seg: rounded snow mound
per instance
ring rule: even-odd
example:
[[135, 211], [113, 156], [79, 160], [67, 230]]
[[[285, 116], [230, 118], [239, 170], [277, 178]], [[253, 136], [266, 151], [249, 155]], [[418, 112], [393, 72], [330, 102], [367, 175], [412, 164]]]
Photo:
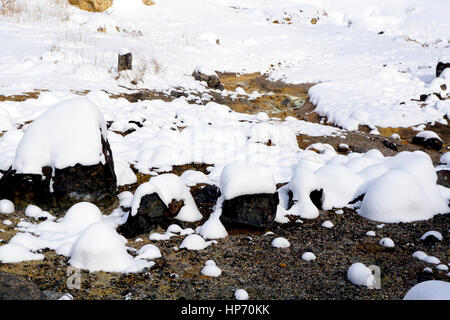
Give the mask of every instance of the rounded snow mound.
[[450, 300], [450, 283], [448, 282], [436, 280], [428, 280], [430, 281], [425, 281], [418, 284], [412, 287], [406, 294], [403, 299], [406, 300]]
[[366, 286], [368, 287], [375, 286], [375, 282], [376, 282], [375, 278], [372, 273], [372, 270], [366, 266], [362, 263], [357, 262], [357, 263], [352, 264], [349, 268], [347, 272], [347, 277], [350, 282], [356, 285], [361, 286]]
[[105, 137], [107, 133], [106, 124], [102, 112], [89, 98], [75, 98], [61, 102], [51, 107], [26, 128], [24, 135], [17, 148], [13, 168], [19, 174], [42, 174], [42, 168], [46, 166], [61, 169], [79, 164], [87, 166], [105, 162], [102, 147], [101, 135]]
[[429, 219], [433, 217], [434, 213], [425, 192], [415, 177], [405, 170], [396, 169], [387, 172], [375, 181], [369, 189], [364, 197], [359, 213], [362, 216], [371, 220], [375, 221], [392, 223], [405, 222], [409, 222]]
[[135, 259], [127, 253], [125, 244], [127, 240], [116, 232], [116, 230], [106, 223], [101, 221], [89, 226], [80, 236], [71, 250], [69, 263], [78, 268], [88, 270], [92, 272], [96, 271], [117, 272], [127, 273], [130, 272], [139, 272], [147, 267], [151, 267], [153, 264], [140, 259]]

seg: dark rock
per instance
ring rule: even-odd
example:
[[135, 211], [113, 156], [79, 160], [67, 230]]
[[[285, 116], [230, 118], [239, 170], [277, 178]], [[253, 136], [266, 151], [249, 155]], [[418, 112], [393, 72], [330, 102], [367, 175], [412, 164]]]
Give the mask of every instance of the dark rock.
[[427, 98], [428, 98], [429, 94], [424, 94], [420, 95], [420, 99], [419, 97], [420, 101], [424, 102]]
[[387, 140], [387, 139], [383, 141], [383, 145], [386, 147], [395, 151], [398, 151], [398, 149], [397, 145], [393, 142], [389, 140]]
[[442, 149], [443, 143], [442, 141], [436, 138], [432, 138], [426, 139], [422, 137], [418, 137], [416, 136], [412, 138], [412, 143], [418, 145], [428, 148], [438, 151]]
[[0, 273], [0, 300], [46, 300], [46, 297], [37, 286], [34, 282], [28, 280], [21, 276], [13, 274], [5, 273]]
[[[318, 189], [320, 190], [315, 190], [310, 193], [310, 198], [314, 205], [320, 210], [322, 210], [322, 203], [323, 189]], [[288, 191], [288, 196], [289, 198], [287, 208], [288, 210], [294, 205], [293, 194], [291, 190]]]
[[450, 63], [448, 63], [438, 62], [438, 63], [436, 67], [436, 77], [439, 77], [446, 68], [450, 68]]
[[194, 200], [197, 204], [212, 203], [216, 203], [217, 199], [220, 197], [221, 193], [220, 189], [217, 186], [213, 185], [206, 185], [206, 186], [193, 196]]
[[[117, 183], [111, 149], [108, 141], [102, 137], [103, 154], [105, 155], [105, 164], [99, 163], [95, 165], [87, 166], [83, 166], [77, 163], [75, 166], [62, 169], [55, 169], [53, 178], [51, 167], [42, 167], [42, 175], [34, 174], [17, 174], [11, 167], [0, 180], [0, 198], [10, 199], [17, 207], [26, 207], [29, 203], [33, 203], [47, 210], [56, 208], [62, 210], [68, 209], [77, 202], [86, 201], [92, 202], [100, 207], [105, 208], [115, 205], [117, 201], [116, 195]], [[54, 213], [59, 214], [58, 210]]]
[[179, 212], [184, 204], [182, 200], [180, 201], [172, 200], [168, 208], [156, 193], [143, 196], [141, 199], [140, 205], [135, 216], [129, 216], [125, 224], [120, 227], [120, 233], [127, 238], [131, 238], [141, 234], [149, 233], [154, 227], [158, 225], [165, 227], [174, 222], [174, 218]]
[[267, 227], [270, 223], [274, 221], [276, 214], [277, 206], [279, 201], [277, 192], [273, 194], [266, 194], [244, 195], [229, 200], [225, 200], [222, 207], [222, 212], [220, 219], [225, 225], [232, 226], [243, 226], [261, 229]]
[[438, 179], [437, 184], [441, 185], [447, 188], [450, 188], [450, 170], [440, 170], [436, 172], [437, 174]]
[[434, 245], [440, 241], [440, 240], [433, 235], [428, 235], [425, 239], [421, 240], [426, 246], [436, 246]]
[[195, 80], [200, 81], [204, 81], [207, 83], [208, 87], [212, 89], [216, 89], [223, 90], [224, 88], [219, 79], [218, 76], [214, 75], [207, 75], [202, 73], [197, 70], [193, 72], [192, 76], [193, 76]]

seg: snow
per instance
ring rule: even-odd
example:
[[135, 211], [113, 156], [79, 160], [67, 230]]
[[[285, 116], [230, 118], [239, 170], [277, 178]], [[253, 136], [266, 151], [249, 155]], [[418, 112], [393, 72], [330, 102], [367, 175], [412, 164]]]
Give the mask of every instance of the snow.
[[271, 243], [272, 246], [278, 248], [286, 248], [290, 247], [290, 242], [286, 239], [282, 237], [278, 237], [274, 239], [273, 239]]
[[425, 130], [420, 132], [415, 137], [422, 138], [425, 140], [432, 139], [432, 138], [436, 139], [440, 141], [442, 141], [442, 140], [436, 133], [432, 131]]
[[328, 221], [324, 221], [322, 224], [322, 227], [329, 228], [329, 229], [334, 227], [334, 225], [331, 221], [327, 220]]
[[57, 219], [54, 216], [47, 212], [42, 210], [42, 209], [35, 205], [30, 204], [26, 207], [25, 211], [25, 215], [29, 217], [33, 218], [37, 220], [40, 218], [45, 218], [51, 220]]
[[146, 244], [137, 251], [138, 255], [136, 258], [139, 259], [146, 259], [150, 260], [155, 259], [162, 257], [161, 253], [158, 247], [152, 244]]
[[246, 290], [242, 289], [237, 289], [234, 293], [235, 298], [238, 300], [248, 300], [249, 298], [249, 296]]
[[101, 136], [106, 137], [107, 133], [106, 124], [101, 111], [93, 102], [86, 98], [77, 98], [64, 101], [51, 107], [26, 128], [24, 135], [17, 148], [16, 155], [12, 167], [17, 173], [30, 174], [42, 174], [42, 168], [47, 166], [60, 169], [76, 165], [93, 165], [106, 162], [102, 150]]
[[361, 286], [374, 287], [375, 285], [375, 278], [372, 273], [372, 270], [364, 265], [364, 264], [358, 262], [353, 264], [352, 264], [349, 268], [347, 272], [347, 277], [350, 282], [356, 285]]
[[131, 215], [136, 215], [139, 208], [142, 197], [156, 192], [160, 198], [168, 207], [173, 199], [177, 201], [183, 200], [183, 205], [179, 212], [175, 218], [182, 221], [194, 222], [195, 221], [201, 220], [202, 216], [197, 207], [188, 188], [184, 184], [180, 178], [174, 174], [164, 174], [151, 178], [149, 182], [141, 184], [136, 190], [132, 201], [131, 210]]
[[209, 260], [205, 262], [205, 265], [201, 271], [202, 274], [206, 276], [213, 277], [218, 277], [222, 274], [222, 270], [216, 266], [216, 264], [213, 260]]
[[271, 171], [268, 167], [260, 165], [236, 164], [228, 164], [223, 170], [220, 179], [220, 188], [225, 200], [229, 200], [239, 196], [246, 195], [267, 193], [272, 194], [276, 192], [276, 184]]
[[393, 248], [395, 245], [394, 241], [392, 239], [388, 238], [382, 238], [379, 242], [380, 245], [386, 247]]
[[374, 231], [370, 230], [371, 231], [367, 231], [366, 234], [368, 236], [375, 237], [376, 235], [376, 233]]
[[4, 200], [0, 200], [0, 214], [10, 214], [14, 212], [15, 210], [15, 208], [13, 202], [7, 199], [2, 199]]
[[0, 246], [0, 261], [3, 263], [15, 263], [24, 261], [41, 260], [45, 258], [43, 254], [38, 253], [34, 253], [29, 250], [24, 245], [14, 243], [10, 243]]
[[435, 238], [439, 241], [442, 241], [443, 239], [443, 237], [441, 233], [437, 231], [432, 230], [425, 233], [421, 236], [420, 240], [424, 240], [428, 237], [431, 236]]
[[139, 272], [154, 265], [140, 259], [135, 259], [127, 253], [126, 244], [127, 240], [118, 234], [114, 228], [104, 222], [100, 221], [92, 224], [81, 234], [71, 250], [69, 264], [78, 268], [89, 270], [90, 272], [99, 271], [128, 273], [131, 272]]
[[302, 259], [302, 260], [310, 262], [310, 261], [314, 261], [316, 258], [315, 254], [311, 252], [306, 252], [304, 253], [303, 253], [301, 257]]
[[403, 299], [406, 300], [450, 300], [450, 283], [445, 281], [435, 280], [428, 280], [430, 281], [425, 281], [418, 284], [412, 287], [406, 294]]
[[443, 271], [447, 271], [449, 270], [448, 266], [447, 266], [444, 264], [440, 264], [436, 266], [436, 269]]
[[214, 241], [205, 241], [200, 235], [194, 234], [192, 234], [185, 237], [180, 246], [180, 250], [184, 248], [188, 250], [202, 250], [204, 249], [213, 243], [217, 243]]

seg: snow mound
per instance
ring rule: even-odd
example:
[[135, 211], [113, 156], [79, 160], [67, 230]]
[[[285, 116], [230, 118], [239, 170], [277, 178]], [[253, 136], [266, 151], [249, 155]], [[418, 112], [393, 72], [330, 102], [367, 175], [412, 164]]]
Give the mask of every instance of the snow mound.
[[276, 189], [276, 184], [270, 168], [262, 165], [250, 164], [228, 164], [223, 170], [220, 179], [220, 189], [225, 200], [233, 199], [233, 198], [244, 195], [268, 193], [271, 194], [275, 193]]
[[430, 281], [425, 281], [418, 284], [412, 287], [406, 294], [403, 299], [406, 300], [450, 300], [450, 283], [448, 282], [437, 280], [428, 280]]
[[213, 243], [217, 243], [214, 241], [206, 241], [200, 236], [196, 234], [192, 234], [188, 236], [181, 242], [180, 249], [184, 248], [190, 250], [202, 250], [204, 249]]
[[157, 193], [161, 200], [168, 206], [172, 200], [177, 200], [175, 201], [183, 200], [184, 204], [177, 216], [175, 218], [182, 221], [194, 222], [202, 219], [202, 216], [197, 207], [188, 187], [186, 187], [181, 178], [174, 174], [163, 174], [158, 176], [151, 178], [149, 182], [142, 184], [136, 189], [132, 202], [131, 209], [131, 213], [133, 216], [137, 214], [142, 197], [153, 193]]
[[249, 296], [246, 290], [242, 289], [237, 289], [234, 294], [234, 295], [237, 300], [248, 300], [249, 298]]
[[430, 202], [417, 179], [405, 170], [398, 169], [389, 171], [379, 178], [373, 184], [368, 190], [364, 198], [360, 209], [358, 213], [362, 216], [371, 220], [390, 223], [401, 222], [410, 222], [420, 220], [426, 220], [432, 218], [434, 214], [430, 205]]
[[15, 263], [24, 261], [37, 260], [42, 260], [45, 258], [44, 255], [31, 252], [28, 248], [20, 244], [14, 243], [10, 243], [0, 247], [0, 262], [5, 263]]
[[272, 246], [278, 248], [286, 248], [290, 247], [290, 242], [286, 239], [282, 237], [278, 237], [274, 239], [273, 239], [271, 243]]
[[160, 258], [162, 257], [161, 253], [158, 247], [152, 244], [147, 244], [142, 247], [137, 251], [138, 255], [136, 258], [141, 259], [146, 259], [150, 260]]
[[0, 214], [9, 214], [14, 212], [15, 210], [15, 208], [13, 202], [9, 200], [5, 199], [1, 200], [0, 201]]
[[42, 168], [46, 166], [61, 169], [79, 164], [87, 166], [105, 162], [102, 147], [101, 134], [105, 139], [107, 134], [106, 124], [101, 111], [89, 98], [75, 98], [61, 102], [51, 107], [26, 128], [25, 133], [17, 148], [15, 159], [12, 167], [18, 174], [42, 174]]
[[384, 238], [379, 241], [379, 245], [386, 247], [387, 247], [391, 248], [395, 246], [395, 244], [393, 240], [389, 238]]
[[310, 262], [310, 261], [314, 261], [316, 258], [315, 254], [311, 252], [305, 252], [304, 254], [303, 252], [301, 259], [302, 257], [302, 260]]
[[352, 264], [349, 268], [347, 272], [347, 277], [349, 281], [356, 285], [361, 286], [374, 287], [376, 282], [375, 278], [372, 273], [372, 270], [364, 265], [364, 264], [358, 262], [353, 264]]
[[128, 273], [131, 272], [139, 272], [146, 268], [150, 267], [154, 264], [139, 259], [135, 259], [127, 253], [125, 244], [127, 240], [118, 234], [114, 228], [104, 222], [100, 221], [89, 226], [80, 236], [74, 245], [70, 254], [71, 258], [68, 263], [80, 269], [85, 269], [91, 272], [97, 271], [116, 272]]
[[201, 272], [203, 275], [213, 277], [218, 277], [221, 275], [222, 271], [221, 269], [217, 267], [215, 262], [213, 260], [209, 260], [205, 262], [205, 265]]

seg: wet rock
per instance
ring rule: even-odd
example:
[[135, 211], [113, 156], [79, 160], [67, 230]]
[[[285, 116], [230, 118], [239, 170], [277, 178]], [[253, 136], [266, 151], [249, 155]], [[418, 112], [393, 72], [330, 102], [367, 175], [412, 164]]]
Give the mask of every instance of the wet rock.
[[131, 238], [141, 234], [149, 233], [154, 227], [158, 225], [166, 227], [172, 223], [174, 223], [174, 218], [180, 211], [183, 205], [183, 201], [172, 200], [168, 207], [160, 198], [156, 192], [142, 197], [139, 208], [135, 216], [129, 215], [129, 216], [125, 224], [121, 226], [120, 231], [125, 238]]
[[443, 143], [442, 141], [436, 138], [428, 138], [416, 136], [412, 139], [412, 143], [418, 145], [438, 151], [442, 149]]
[[446, 68], [450, 68], [450, 63], [438, 62], [437, 66], [436, 67], [436, 77], [439, 77]]
[[223, 90], [224, 88], [220, 81], [219, 77], [215, 74], [209, 75], [199, 72], [201, 71], [195, 70], [192, 75], [196, 81], [205, 81], [207, 84], [209, 88]]
[[225, 200], [222, 207], [222, 214], [219, 219], [226, 225], [231, 226], [243, 226], [261, 229], [265, 228], [272, 222], [273, 222], [276, 215], [276, 211], [279, 201], [277, 192], [272, 194], [264, 194], [244, 195], [229, 200]]
[[0, 273], [0, 300], [45, 300], [46, 297], [37, 286], [34, 282], [28, 280], [21, 276], [16, 275], [7, 273]]
[[103, 153], [105, 157], [105, 164], [99, 163], [95, 165], [85, 166], [78, 164], [74, 166], [61, 169], [55, 168], [52, 178], [52, 168], [48, 167], [42, 168], [42, 175], [34, 174], [18, 174], [11, 167], [0, 180], [0, 197], [8, 199], [14, 202], [16, 206], [25, 208], [29, 203], [33, 203], [47, 210], [56, 208], [63, 211], [78, 202], [85, 201], [91, 202], [102, 208], [107, 208], [116, 204], [117, 179], [114, 170], [114, 165], [109, 142], [102, 137]]

